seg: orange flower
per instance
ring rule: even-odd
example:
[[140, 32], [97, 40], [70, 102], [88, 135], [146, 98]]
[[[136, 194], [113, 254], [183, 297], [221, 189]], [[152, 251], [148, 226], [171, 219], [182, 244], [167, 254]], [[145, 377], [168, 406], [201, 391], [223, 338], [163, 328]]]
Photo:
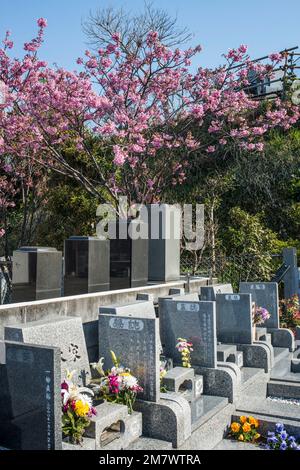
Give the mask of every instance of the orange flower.
[[240, 422], [243, 424], [247, 421], [247, 417], [245, 416], [241, 416], [240, 418]]
[[242, 427], [243, 432], [247, 433], [247, 432], [251, 431], [251, 425], [247, 422], [245, 422]]
[[235, 433], [239, 432], [240, 428], [240, 424], [236, 422], [233, 422], [231, 425], [231, 430], [234, 434]]
[[242, 435], [240, 435], [238, 439], [240, 441], [244, 441], [244, 436]]
[[251, 425], [254, 425], [255, 429], [256, 428], [260, 425], [259, 424], [258, 420], [251, 416], [249, 416], [248, 420]]

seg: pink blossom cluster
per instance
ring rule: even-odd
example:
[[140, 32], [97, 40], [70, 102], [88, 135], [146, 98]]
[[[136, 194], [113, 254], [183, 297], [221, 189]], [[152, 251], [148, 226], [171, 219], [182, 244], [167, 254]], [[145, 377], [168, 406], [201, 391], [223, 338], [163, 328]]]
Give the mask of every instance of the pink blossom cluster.
[[[25, 161], [63, 172], [83, 183], [92, 194], [96, 185], [88, 182], [75, 165], [71, 166], [64, 153], [64, 147], [72, 142], [75, 159], [84, 154], [97, 174], [97, 183], [105, 188], [113, 198], [121, 192], [138, 202], [156, 202], [164, 189], [185, 182], [190, 155], [194, 152], [212, 157], [219, 152], [223, 152], [225, 146], [234, 144], [247, 151], [262, 152], [264, 135], [271, 129], [278, 127], [288, 129], [300, 119], [299, 107], [280, 100], [268, 103], [267, 110], [261, 109], [258, 101], [253, 100], [243, 87], [249, 84], [249, 72], [254, 71], [259, 78], [271, 77], [274, 66], [281, 58], [275, 54], [270, 55], [271, 64], [251, 63], [245, 44], [225, 54], [226, 64], [213, 70], [201, 67], [194, 74], [189, 68], [193, 57], [201, 51], [201, 47], [171, 50], [159, 41], [159, 35], [154, 30], [147, 35], [138, 53], [129, 55], [121, 46], [120, 34], [112, 34], [110, 43], [96, 53], [86, 51], [85, 56], [77, 61], [82, 70], [76, 72], [52, 68], [38, 58], [38, 51], [44, 39], [44, 30], [48, 22], [41, 17], [37, 22], [39, 29], [36, 37], [24, 45], [25, 54], [22, 59], [11, 58], [9, 53], [13, 45], [8, 32], [5, 37], [4, 46], [0, 51], [0, 81], [5, 88], [5, 100], [0, 106], [0, 155], [9, 155], [14, 162], [13, 169], [16, 179], [28, 177], [28, 184], [34, 184], [34, 174], [27, 175]], [[90, 145], [91, 136], [101, 139], [103, 150], [114, 170], [108, 173], [106, 167], [93, 152]], [[198, 135], [201, 128], [209, 130], [206, 142], [200, 142]]]

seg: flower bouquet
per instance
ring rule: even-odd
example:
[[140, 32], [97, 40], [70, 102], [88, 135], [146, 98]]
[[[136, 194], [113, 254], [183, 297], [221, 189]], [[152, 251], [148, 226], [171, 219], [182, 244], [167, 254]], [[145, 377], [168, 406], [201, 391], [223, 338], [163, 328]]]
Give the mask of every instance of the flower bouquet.
[[275, 428], [275, 432], [268, 432], [267, 444], [263, 447], [267, 450], [300, 450], [300, 444], [296, 440], [294, 436], [288, 434], [284, 428], [284, 425], [281, 423], [277, 423]]
[[247, 417], [247, 416], [240, 416], [240, 422], [233, 422], [231, 425], [230, 436], [239, 441], [244, 442], [251, 442], [253, 443], [262, 436], [256, 431], [259, 426], [259, 421], [251, 416]]
[[178, 338], [177, 341], [176, 348], [181, 355], [182, 361], [182, 366], [188, 368], [192, 367], [191, 366], [191, 353], [193, 350], [193, 344], [185, 339], [183, 338]]
[[271, 316], [268, 310], [262, 307], [255, 306], [253, 317], [253, 324], [256, 325], [260, 325], [262, 324], [271, 317]]
[[99, 384], [98, 391], [103, 399], [111, 403], [124, 404], [128, 407], [129, 414], [131, 414], [133, 410], [133, 405], [136, 399], [137, 394], [143, 391], [143, 389], [138, 383], [137, 378], [132, 375], [129, 369], [120, 365], [120, 362], [113, 351], [111, 351], [112, 360], [114, 365], [111, 370], [104, 372], [98, 364], [103, 364], [103, 358], [100, 359], [99, 363], [90, 365], [94, 368], [97, 369], [98, 373], [103, 376], [98, 380]]
[[62, 409], [62, 430], [64, 435], [68, 437], [72, 444], [81, 444], [85, 430], [90, 424], [90, 419], [92, 415], [96, 415], [96, 411], [92, 404], [93, 391], [84, 387], [79, 387], [72, 382], [73, 375], [75, 371], [68, 373], [66, 378], [61, 385]]

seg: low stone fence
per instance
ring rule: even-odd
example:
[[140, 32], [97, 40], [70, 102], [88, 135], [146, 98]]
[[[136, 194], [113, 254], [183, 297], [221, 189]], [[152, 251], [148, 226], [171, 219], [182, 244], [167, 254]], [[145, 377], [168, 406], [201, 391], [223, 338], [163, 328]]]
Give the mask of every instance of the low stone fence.
[[[4, 326], [40, 320], [50, 319], [57, 316], [77, 316], [82, 318], [84, 330], [89, 356], [91, 361], [98, 360], [98, 311], [100, 306], [130, 303], [136, 300], [137, 293], [145, 292], [153, 295], [156, 302], [158, 297], [168, 295], [171, 288], [186, 288], [186, 278], [182, 278], [182, 280], [160, 284], [152, 284], [141, 287], [88, 294], [37, 301], [2, 305], [0, 307], [0, 339], [3, 339]], [[200, 292], [200, 287], [209, 284], [209, 278], [198, 278], [190, 279], [189, 286], [190, 292]]]

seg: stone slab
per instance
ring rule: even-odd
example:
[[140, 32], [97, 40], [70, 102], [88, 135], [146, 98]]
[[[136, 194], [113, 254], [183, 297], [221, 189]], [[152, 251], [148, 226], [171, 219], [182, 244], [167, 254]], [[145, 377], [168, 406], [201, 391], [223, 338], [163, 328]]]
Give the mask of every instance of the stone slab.
[[164, 351], [167, 356], [173, 358], [175, 364], [181, 364], [181, 354], [176, 350], [177, 338], [184, 338], [193, 343], [193, 350], [191, 354], [191, 359], [192, 365], [196, 365], [210, 367], [215, 367], [217, 360], [216, 325], [215, 306], [213, 302], [200, 302], [182, 301], [175, 299], [166, 301], [164, 310], [160, 312], [161, 340]]
[[250, 294], [216, 294], [216, 301], [217, 325], [217, 335], [218, 339], [221, 343], [238, 344], [252, 344], [253, 339], [252, 316], [252, 300]]
[[90, 377], [90, 368], [86, 345], [83, 331], [82, 322], [80, 317], [62, 317], [58, 316], [48, 320], [34, 321], [5, 327], [5, 339], [7, 340], [56, 347], [60, 348], [61, 352], [61, 378], [64, 379], [67, 371], [76, 370], [76, 375], [74, 379], [80, 384], [84, 384], [88, 382]]
[[132, 317], [145, 318], [156, 318], [155, 311], [153, 301], [146, 301], [141, 300], [126, 304], [115, 305], [103, 306], [99, 307], [99, 314], [115, 315]]
[[279, 303], [278, 284], [275, 282], [241, 282], [239, 289], [240, 293], [247, 293], [252, 295], [252, 299], [256, 304], [257, 306], [266, 308], [270, 312], [271, 316], [264, 324], [264, 327], [269, 328], [279, 328]]
[[0, 341], [0, 445], [15, 450], [48, 450], [61, 449], [61, 406], [60, 385], [61, 381], [60, 364], [60, 352], [58, 348], [44, 347], [7, 341]]
[[213, 285], [207, 286], [203, 286], [200, 288], [200, 292], [201, 300], [204, 301], [216, 301], [216, 295], [219, 294], [226, 293], [231, 294], [233, 293], [233, 289], [231, 284], [215, 284]]
[[158, 318], [142, 318], [100, 314], [99, 317], [99, 357], [105, 357], [104, 369], [109, 369], [113, 366], [109, 351], [113, 351], [120, 360], [122, 365], [129, 368], [134, 376], [138, 378], [139, 383], [144, 390], [139, 396], [142, 399], [155, 402], [159, 400], [160, 392], [160, 381], [159, 377], [160, 361], [159, 357], [160, 351]]

